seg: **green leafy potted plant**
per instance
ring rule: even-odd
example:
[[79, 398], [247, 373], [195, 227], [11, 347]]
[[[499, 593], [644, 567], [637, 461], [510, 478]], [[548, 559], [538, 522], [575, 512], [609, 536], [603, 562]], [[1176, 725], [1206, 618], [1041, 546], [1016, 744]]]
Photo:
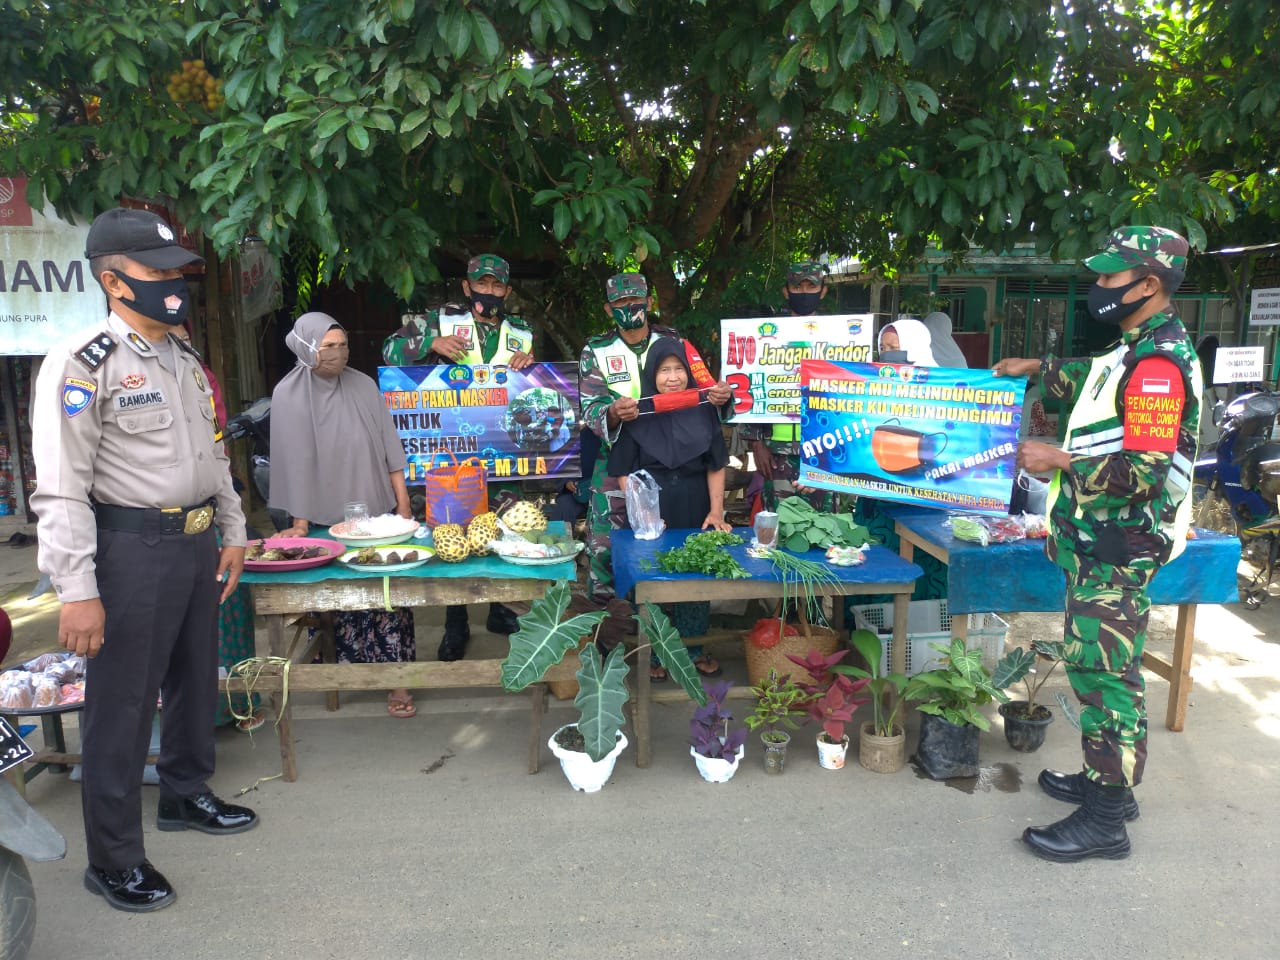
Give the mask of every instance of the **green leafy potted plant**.
[[[580, 667], [576, 675], [579, 687], [574, 703], [580, 712], [578, 721], [558, 729], [547, 743], [573, 787], [590, 793], [599, 790], [611, 775], [616, 759], [628, 742], [622, 731], [623, 708], [628, 698], [626, 679], [629, 670], [624, 647], [620, 644], [602, 659], [595, 643], [586, 644], [579, 653]], [[505, 690], [517, 692], [542, 679], [548, 670], [557, 663], [606, 617], [604, 610], [565, 616], [570, 603], [568, 583], [560, 580], [531, 605], [530, 611], [518, 618], [519, 629], [509, 637], [510, 649], [501, 669], [501, 683]], [[661, 663], [699, 705], [705, 704], [706, 694], [698, 674], [677, 631], [658, 607], [645, 603], [640, 614], [647, 621], [645, 633]], [[647, 645], [637, 650], [649, 654]]]
[[[1037, 702], [1039, 692], [1064, 656], [1064, 643], [1060, 641], [1045, 641], [1037, 639], [1032, 641], [1030, 649], [1020, 647], [1009, 650], [997, 664], [993, 674], [993, 684], [1003, 690], [1021, 680], [1027, 693], [1026, 700], [1009, 700], [999, 706], [998, 711], [1004, 720], [1005, 737], [1010, 746], [1021, 752], [1035, 752], [1043, 743], [1054, 714], [1048, 707]], [[1048, 661], [1048, 667], [1042, 671], [1036, 668], [1039, 661]]]
[[805, 670], [812, 679], [811, 683], [800, 682], [799, 686], [808, 696], [806, 708], [809, 717], [822, 727], [817, 739], [820, 765], [827, 769], [839, 769], [843, 767], [849, 739], [845, 729], [857, 708], [866, 703], [869, 698], [856, 696], [868, 686], [868, 679], [855, 679], [834, 669], [849, 651], [845, 649], [826, 656], [811, 650], [804, 658], [788, 654], [788, 659]]
[[756, 704], [754, 711], [743, 720], [752, 731], [762, 730], [760, 737], [764, 747], [764, 769], [767, 774], [780, 774], [784, 771], [787, 748], [791, 739], [790, 734], [779, 728], [799, 729], [798, 715], [804, 712], [808, 696], [789, 676], [780, 678], [776, 670], [770, 670], [769, 675], [753, 688]]
[[736, 772], [743, 753], [747, 731], [741, 728], [731, 731], [729, 725], [733, 718], [724, 702], [732, 685], [730, 680], [705, 685], [705, 702], [696, 708], [690, 726], [690, 752], [703, 779], [714, 783], [727, 782]]
[[917, 764], [932, 780], [976, 776], [978, 772], [978, 737], [980, 731], [989, 729], [991, 723], [981, 710], [989, 703], [1007, 701], [1007, 695], [993, 683], [992, 675], [982, 664], [981, 651], [967, 649], [962, 639], [954, 638], [949, 646], [931, 645], [945, 656], [944, 665], [936, 669], [918, 673], [908, 679], [903, 692], [905, 698], [915, 702], [922, 715], [920, 738], [915, 758]]
[[869, 666], [869, 670], [846, 664], [837, 665], [833, 670], [867, 679], [866, 691], [871, 695], [872, 719], [861, 724], [859, 738], [859, 763], [873, 772], [892, 773], [902, 769], [905, 764], [905, 728], [896, 720], [904, 700], [902, 695], [908, 679], [901, 673], [880, 673], [884, 647], [878, 635], [869, 629], [854, 630], [850, 638], [851, 645]]

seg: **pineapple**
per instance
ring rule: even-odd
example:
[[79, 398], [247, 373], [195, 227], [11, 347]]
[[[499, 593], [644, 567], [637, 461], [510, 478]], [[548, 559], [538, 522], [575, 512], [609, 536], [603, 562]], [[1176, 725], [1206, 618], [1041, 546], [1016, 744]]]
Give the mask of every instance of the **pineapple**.
[[488, 543], [498, 537], [497, 515], [491, 512], [487, 512], [474, 517], [467, 528], [467, 539], [469, 550], [473, 556], [485, 556], [488, 552]]
[[461, 562], [467, 558], [469, 553], [467, 534], [459, 524], [443, 524], [435, 528], [432, 534], [436, 555], [443, 561], [451, 563]]
[[534, 503], [524, 501], [520, 501], [511, 506], [504, 514], [502, 518], [507, 527], [516, 532], [524, 533], [535, 530], [545, 530], [547, 526], [547, 519]]

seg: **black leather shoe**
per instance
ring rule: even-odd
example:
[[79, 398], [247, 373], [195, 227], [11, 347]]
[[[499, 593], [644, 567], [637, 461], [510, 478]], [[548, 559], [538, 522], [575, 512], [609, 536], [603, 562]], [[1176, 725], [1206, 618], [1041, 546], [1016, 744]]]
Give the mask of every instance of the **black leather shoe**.
[[100, 895], [114, 908], [128, 912], [147, 912], [162, 909], [176, 900], [176, 894], [166, 878], [145, 859], [139, 866], [122, 870], [106, 870], [91, 866], [87, 867], [84, 876], [84, 885], [87, 890]]
[[163, 831], [178, 831], [191, 829], [215, 835], [232, 834], [246, 831], [258, 825], [257, 814], [248, 808], [227, 803], [209, 792], [183, 798], [162, 794], [158, 805], [157, 828]]
[[1104, 786], [1085, 778], [1083, 803], [1070, 816], [1049, 826], [1027, 828], [1022, 835], [1023, 840], [1036, 856], [1055, 862], [1076, 862], [1093, 857], [1116, 860], [1128, 857], [1131, 850], [1124, 823], [1124, 788], [1120, 786]]
[[507, 636], [516, 632], [520, 629], [517, 614], [510, 608], [498, 603], [491, 603], [485, 626], [490, 633]]
[[[1038, 782], [1043, 792], [1055, 799], [1070, 803], [1079, 804], [1083, 803], [1085, 792], [1084, 782], [1087, 778], [1082, 770], [1073, 774], [1066, 774], [1045, 768], [1039, 775]], [[1124, 791], [1124, 817], [1126, 821], [1134, 821], [1140, 817], [1139, 807], [1131, 789], [1126, 787]]]
[[470, 636], [467, 609], [464, 605], [450, 605], [446, 610], [445, 631], [437, 652], [438, 660], [448, 662], [463, 659]]

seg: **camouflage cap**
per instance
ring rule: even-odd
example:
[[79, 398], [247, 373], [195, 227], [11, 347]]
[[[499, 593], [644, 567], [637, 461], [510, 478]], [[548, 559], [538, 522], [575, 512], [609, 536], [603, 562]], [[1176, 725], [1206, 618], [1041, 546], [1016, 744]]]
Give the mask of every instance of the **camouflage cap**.
[[467, 265], [467, 277], [472, 280], [477, 280], [486, 275], [491, 275], [499, 282], [504, 284], [509, 281], [510, 271], [508, 261], [494, 254], [481, 254], [470, 259]]
[[826, 269], [824, 265], [816, 261], [800, 261], [790, 265], [787, 272], [786, 279], [788, 285], [794, 285], [804, 281], [809, 280], [819, 285], [825, 283]]
[[1180, 235], [1166, 228], [1151, 226], [1126, 226], [1118, 229], [1111, 234], [1104, 249], [1099, 253], [1084, 260], [1084, 265], [1089, 269], [1100, 274], [1117, 273], [1137, 267], [1161, 267], [1179, 270], [1185, 270], [1189, 247], [1187, 240]]
[[618, 274], [609, 278], [606, 284], [606, 297], [609, 302], [630, 297], [648, 297], [648, 291], [647, 282], [643, 274], [631, 272]]

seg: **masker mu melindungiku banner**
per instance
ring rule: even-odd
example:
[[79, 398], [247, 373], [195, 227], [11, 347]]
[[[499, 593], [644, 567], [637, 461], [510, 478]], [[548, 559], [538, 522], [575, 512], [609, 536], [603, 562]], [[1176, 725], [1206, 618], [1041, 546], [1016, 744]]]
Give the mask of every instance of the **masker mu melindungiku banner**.
[[744, 319], [725, 319], [721, 321], [721, 375], [734, 390], [735, 408], [731, 423], [798, 423], [800, 418], [800, 361], [808, 359], [848, 362], [869, 361], [871, 357], [874, 319], [871, 314], [848, 314]]
[[578, 368], [575, 363], [538, 363], [517, 372], [504, 365], [451, 365], [378, 367], [378, 382], [410, 462], [405, 474], [409, 483], [421, 482], [424, 469], [476, 457], [484, 462], [489, 480], [538, 479], [580, 476]]
[[1015, 457], [1026, 381], [1022, 378], [998, 377], [985, 369], [959, 369], [890, 364], [840, 363], [806, 360], [801, 365], [803, 412], [801, 427], [802, 450], [799, 483], [807, 486], [920, 505], [993, 514], [1007, 514], [1016, 476]]

